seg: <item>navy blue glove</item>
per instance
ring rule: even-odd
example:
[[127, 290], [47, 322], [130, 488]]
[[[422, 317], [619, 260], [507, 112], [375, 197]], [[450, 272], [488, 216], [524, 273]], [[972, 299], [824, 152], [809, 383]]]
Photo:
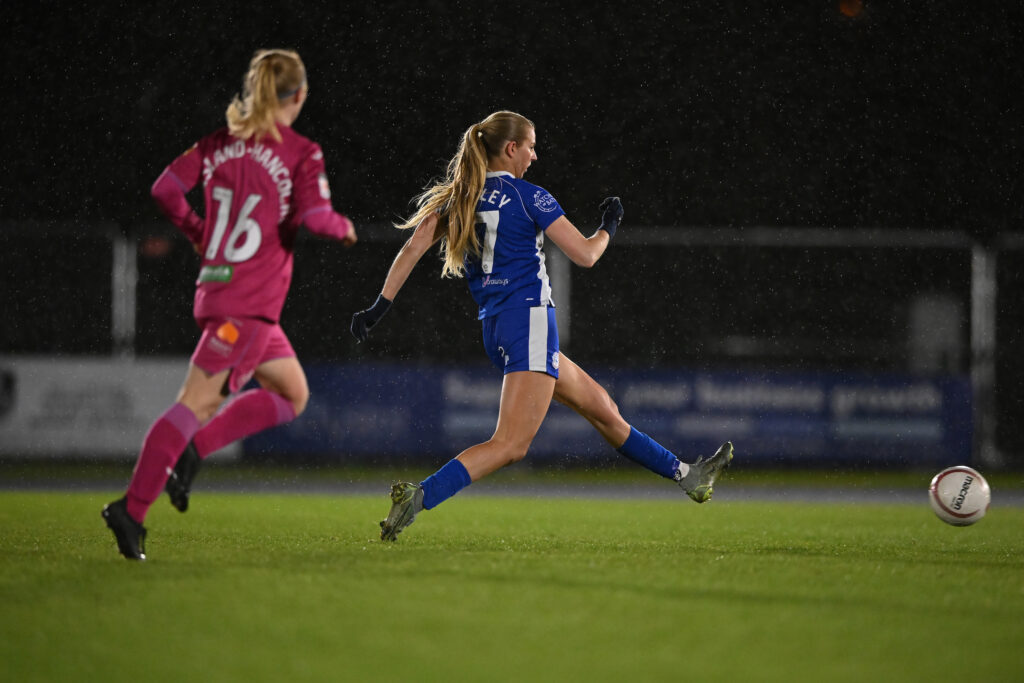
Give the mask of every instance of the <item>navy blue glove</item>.
[[605, 198], [599, 207], [603, 212], [602, 217], [602, 221], [598, 229], [607, 231], [610, 238], [614, 236], [620, 220], [623, 217], [624, 211], [619, 197], [613, 196]]
[[358, 312], [353, 315], [350, 328], [353, 335], [359, 342], [365, 341], [368, 337], [369, 332], [379, 321], [390, 308], [392, 301], [387, 299], [380, 294], [374, 304], [368, 309]]

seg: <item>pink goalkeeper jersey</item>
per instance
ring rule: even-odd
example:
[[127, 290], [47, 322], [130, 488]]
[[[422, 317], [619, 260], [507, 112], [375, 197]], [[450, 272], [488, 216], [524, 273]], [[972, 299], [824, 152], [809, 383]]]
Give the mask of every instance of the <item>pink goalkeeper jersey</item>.
[[[278, 126], [283, 141], [279, 143], [270, 136], [244, 141], [234, 137], [224, 128], [205, 137], [171, 163], [153, 185], [152, 193], [163, 212], [196, 244], [202, 259], [193, 306], [196, 319], [230, 316], [260, 318], [277, 323], [290, 285], [293, 267], [293, 250], [298, 227], [303, 224], [315, 234], [341, 240], [353, 229], [351, 221], [333, 210], [320, 146], [285, 126]], [[206, 211], [203, 220], [189, 206], [184, 195], [202, 180]]]

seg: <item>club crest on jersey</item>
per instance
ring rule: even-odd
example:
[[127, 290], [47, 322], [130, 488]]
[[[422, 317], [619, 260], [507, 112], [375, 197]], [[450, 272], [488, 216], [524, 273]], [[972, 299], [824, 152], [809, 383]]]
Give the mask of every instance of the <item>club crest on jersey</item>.
[[318, 181], [320, 196], [324, 199], [330, 199], [331, 195], [328, 180], [325, 174], [321, 173], [318, 177]]
[[549, 212], [554, 211], [557, 207], [557, 203], [551, 194], [543, 190], [538, 190], [534, 195], [533, 202], [536, 207], [543, 212]]

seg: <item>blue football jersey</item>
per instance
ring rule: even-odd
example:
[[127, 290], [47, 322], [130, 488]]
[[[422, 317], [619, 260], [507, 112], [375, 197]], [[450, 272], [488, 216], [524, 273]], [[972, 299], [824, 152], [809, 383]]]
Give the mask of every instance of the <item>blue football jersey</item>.
[[564, 213], [557, 201], [544, 189], [503, 172], [488, 172], [483, 192], [477, 206], [476, 227], [481, 253], [466, 255], [465, 276], [473, 296], [479, 307], [479, 318], [483, 319], [508, 308], [553, 305], [543, 249], [544, 230]]

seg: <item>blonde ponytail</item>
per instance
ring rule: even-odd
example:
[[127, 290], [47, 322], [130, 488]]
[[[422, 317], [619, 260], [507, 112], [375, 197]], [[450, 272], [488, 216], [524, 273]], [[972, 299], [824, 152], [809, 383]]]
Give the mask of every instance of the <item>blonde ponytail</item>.
[[246, 140], [254, 136], [258, 139], [267, 134], [271, 135], [277, 142], [282, 140], [276, 125], [275, 116], [282, 100], [296, 93], [306, 82], [305, 66], [296, 51], [274, 49], [257, 51], [251, 61], [243, 83], [243, 91], [241, 96], [236, 95], [226, 110], [226, 117], [229, 130], [235, 137]]
[[432, 213], [438, 212], [447, 232], [442, 240], [443, 277], [461, 277], [464, 272], [466, 255], [470, 253], [480, 254], [480, 246], [476, 231], [476, 207], [484, 188], [489, 158], [498, 156], [508, 141], [523, 142], [534, 125], [523, 116], [509, 111], [499, 111], [467, 129], [463, 135], [458, 150], [448, 165], [445, 179], [432, 185], [416, 198], [417, 212], [406, 221], [395, 226], [401, 229], [413, 228]]

